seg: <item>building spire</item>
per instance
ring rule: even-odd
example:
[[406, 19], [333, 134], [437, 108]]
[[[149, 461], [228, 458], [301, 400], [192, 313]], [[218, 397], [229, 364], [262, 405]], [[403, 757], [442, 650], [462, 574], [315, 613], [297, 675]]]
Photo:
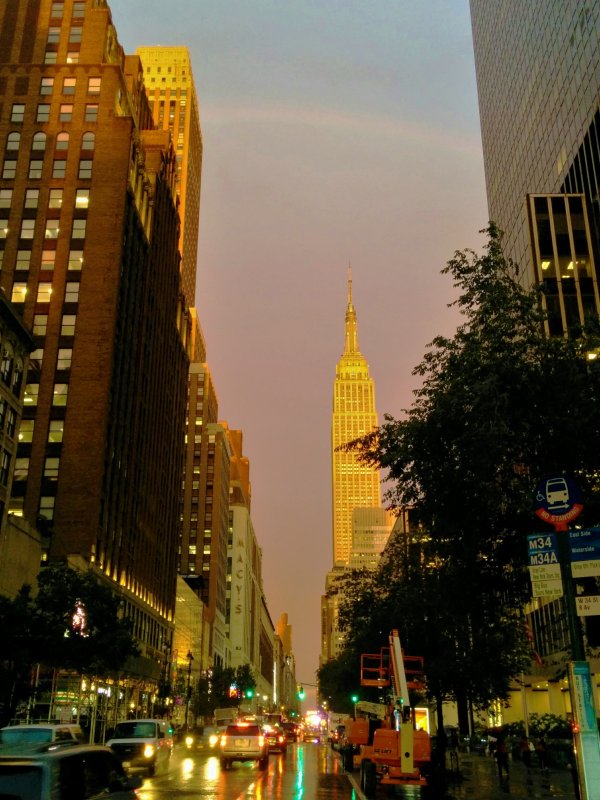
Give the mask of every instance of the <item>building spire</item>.
[[351, 266], [349, 262], [348, 271], [348, 299], [345, 320], [345, 344], [344, 355], [360, 353], [357, 334], [357, 321], [356, 314], [352, 299], [352, 275]]

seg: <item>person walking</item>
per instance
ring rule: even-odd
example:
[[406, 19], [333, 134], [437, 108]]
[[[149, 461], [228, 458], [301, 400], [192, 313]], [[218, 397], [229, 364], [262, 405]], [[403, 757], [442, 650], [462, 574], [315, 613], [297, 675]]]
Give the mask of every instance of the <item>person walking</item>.
[[531, 744], [529, 739], [527, 735], [523, 733], [520, 743], [520, 751], [521, 759], [528, 771], [531, 767]]
[[541, 771], [545, 771], [549, 768], [547, 767], [546, 750], [546, 746], [545, 741], [543, 736], [540, 736], [536, 741], [535, 746], [535, 750], [537, 757], [539, 766]]
[[504, 737], [499, 737], [496, 744], [495, 755], [497, 762], [499, 778], [502, 782], [503, 772], [505, 772], [507, 780], [509, 776], [509, 751]]

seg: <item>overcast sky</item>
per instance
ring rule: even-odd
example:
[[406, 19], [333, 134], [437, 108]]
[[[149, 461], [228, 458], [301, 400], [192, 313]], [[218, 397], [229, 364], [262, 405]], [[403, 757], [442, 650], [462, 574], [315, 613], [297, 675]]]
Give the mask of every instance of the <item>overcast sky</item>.
[[197, 291], [197, 305], [218, 394], [220, 418], [244, 432], [244, 454], [251, 460], [252, 518], [263, 553], [264, 589], [274, 623], [285, 610], [292, 626], [298, 678], [308, 690], [314, 684], [320, 648], [320, 597], [332, 562], [330, 432], [334, 370], [343, 349], [347, 267], [351, 262], [360, 346], [374, 377], [378, 412], [398, 416], [411, 405], [417, 380], [411, 373], [436, 334], [452, 334], [457, 324], [456, 310], [446, 307], [456, 296], [448, 278], [439, 272], [457, 249], [480, 246], [479, 233], [487, 218], [468, 0], [169, 0], [110, 0], [114, 21], [126, 53], [141, 45], [188, 45], [191, 54], [204, 142]]

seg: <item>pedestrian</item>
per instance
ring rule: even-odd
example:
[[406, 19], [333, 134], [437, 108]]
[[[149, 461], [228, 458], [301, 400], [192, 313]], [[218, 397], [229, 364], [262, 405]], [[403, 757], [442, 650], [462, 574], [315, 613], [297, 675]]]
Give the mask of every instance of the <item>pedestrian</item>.
[[496, 744], [495, 753], [498, 769], [499, 779], [502, 780], [503, 772], [505, 772], [508, 780], [509, 774], [509, 751], [504, 737], [499, 737]]
[[520, 749], [521, 759], [528, 771], [531, 767], [531, 744], [529, 739], [527, 735], [523, 733], [520, 743]]
[[537, 757], [539, 766], [541, 771], [545, 771], [548, 769], [546, 761], [546, 746], [545, 741], [543, 736], [540, 736], [536, 741], [535, 746], [535, 750]]

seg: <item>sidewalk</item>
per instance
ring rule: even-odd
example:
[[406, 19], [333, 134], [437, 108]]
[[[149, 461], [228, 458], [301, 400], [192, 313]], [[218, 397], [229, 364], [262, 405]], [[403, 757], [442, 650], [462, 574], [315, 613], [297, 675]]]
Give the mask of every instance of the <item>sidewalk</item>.
[[459, 753], [459, 769], [463, 780], [449, 782], [446, 797], [458, 800], [506, 800], [507, 797], [546, 800], [550, 798], [560, 798], [572, 800], [576, 797], [571, 773], [565, 769], [551, 769], [542, 773], [538, 767], [533, 767], [528, 771], [520, 761], [510, 761], [510, 774], [508, 780], [504, 777], [501, 784], [499, 778], [495, 760], [490, 756], [475, 754]]

